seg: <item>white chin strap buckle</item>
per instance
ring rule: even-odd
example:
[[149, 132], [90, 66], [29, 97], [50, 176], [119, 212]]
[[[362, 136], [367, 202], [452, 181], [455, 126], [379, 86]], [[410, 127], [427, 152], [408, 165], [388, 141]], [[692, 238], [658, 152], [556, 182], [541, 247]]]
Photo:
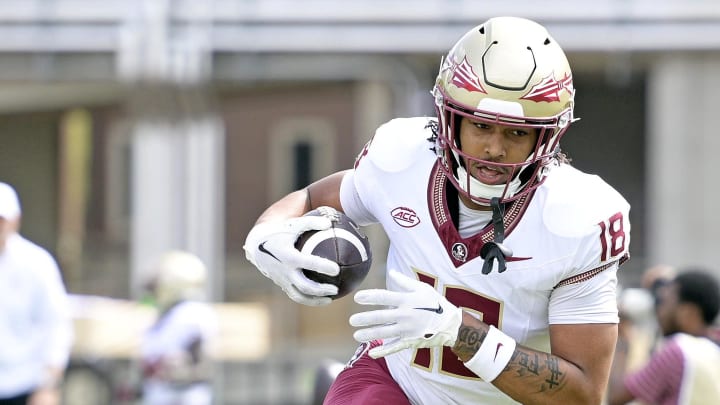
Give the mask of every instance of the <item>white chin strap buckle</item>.
[[[500, 198], [508, 198], [514, 196], [520, 188], [521, 182], [518, 175], [511, 181], [506, 190], [506, 184], [492, 185], [488, 185], [481, 182], [475, 178], [469, 175], [464, 167], [461, 166], [457, 168], [457, 177], [456, 179], [462, 190], [474, 197], [483, 198], [489, 200], [495, 197]], [[470, 189], [468, 191], [468, 184]]]

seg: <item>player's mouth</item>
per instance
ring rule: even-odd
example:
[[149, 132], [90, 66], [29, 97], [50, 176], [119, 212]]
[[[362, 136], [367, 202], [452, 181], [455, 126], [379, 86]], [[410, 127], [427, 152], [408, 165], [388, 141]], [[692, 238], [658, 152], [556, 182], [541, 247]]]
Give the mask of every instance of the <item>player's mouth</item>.
[[476, 165], [473, 169], [472, 174], [476, 179], [485, 184], [492, 185], [504, 184], [507, 180], [509, 174], [507, 169], [499, 166], [483, 165]]

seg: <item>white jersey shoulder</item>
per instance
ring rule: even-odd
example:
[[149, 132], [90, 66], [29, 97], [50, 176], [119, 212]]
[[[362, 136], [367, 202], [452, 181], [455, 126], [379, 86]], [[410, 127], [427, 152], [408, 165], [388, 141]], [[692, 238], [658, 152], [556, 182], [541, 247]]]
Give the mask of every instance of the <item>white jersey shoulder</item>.
[[550, 231], [560, 236], [567, 237], [581, 237], [596, 231], [598, 223], [604, 221], [618, 213], [624, 216], [626, 222], [630, 206], [623, 196], [598, 176], [585, 173], [567, 164], [551, 167], [546, 182], [539, 188], [537, 197], [544, 198], [543, 221]]
[[422, 148], [428, 148], [432, 146], [428, 140], [432, 133], [428, 126], [433, 118], [427, 117], [413, 117], [411, 118], [400, 118], [394, 119], [380, 126], [366, 148], [367, 156], [379, 170], [386, 172], [399, 172], [413, 164], [413, 158], [417, 156], [416, 150]]

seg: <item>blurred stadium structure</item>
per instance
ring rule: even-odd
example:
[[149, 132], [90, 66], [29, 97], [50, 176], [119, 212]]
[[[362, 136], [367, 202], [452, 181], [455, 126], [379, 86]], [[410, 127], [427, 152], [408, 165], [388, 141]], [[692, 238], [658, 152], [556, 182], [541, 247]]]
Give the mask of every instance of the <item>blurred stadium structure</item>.
[[[223, 317], [235, 346], [219, 359], [218, 397], [223, 404], [304, 404], [310, 396], [312, 368], [326, 357], [344, 360], [355, 350], [346, 316], [355, 308], [349, 298], [325, 308], [300, 308], [245, 262], [241, 244], [254, 219], [270, 201], [331, 171], [348, 167], [378, 124], [394, 116], [433, 114], [429, 93], [441, 58], [460, 33], [494, 15], [519, 15], [543, 22], [567, 51], [573, 66], [580, 121], [565, 139], [565, 148], [580, 168], [598, 173], [624, 193], [633, 206], [632, 258], [621, 274], [627, 284], [634, 283], [647, 263], [715, 265], [714, 252], [720, 241], [719, 191], [714, 173], [720, 141], [713, 125], [720, 85], [720, 10], [715, 0], [514, 1], [426, 0], [302, 0], [104, 0], [1, 0], [0, 5], [0, 179], [15, 184], [24, 201], [24, 232], [58, 255], [69, 290], [88, 302], [102, 331], [104, 318], [116, 320], [117, 331], [138, 331], [143, 316], [124, 317], [136, 310], [149, 257], [173, 247], [197, 253], [213, 269], [211, 296], [218, 303], [238, 310]], [[109, 372], [111, 382], [131, 380], [132, 346], [121, 354], [89, 350], [98, 343], [97, 329], [85, 326], [87, 312], [78, 313], [77, 364], [93, 364]], [[384, 239], [377, 229], [368, 230], [376, 248], [376, 265], [366, 286], [382, 284]], [[257, 342], [257, 336], [268, 336], [268, 346], [255, 357], [231, 356], [231, 351]], [[259, 306], [269, 313], [270, 323], [241, 311]], [[115, 305], [100, 304], [87, 295], [109, 297]]]

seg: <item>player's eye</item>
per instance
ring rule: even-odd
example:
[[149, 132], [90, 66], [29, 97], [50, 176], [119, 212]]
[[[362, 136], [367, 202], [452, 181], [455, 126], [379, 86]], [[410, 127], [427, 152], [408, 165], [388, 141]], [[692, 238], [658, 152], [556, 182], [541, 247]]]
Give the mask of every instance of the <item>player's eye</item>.
[[514, 130], [510, 130], [510, 134], [514, 135], [515, 136], [522, 137], [526, 136], [530, 134], [531, 133], [527, 131], [522, 129], [512, 129]]
[[480, 122], [474, 122], [473, 125], [477, 128], [485, 130], [487, 130], [491, 128], [488, 124]]

